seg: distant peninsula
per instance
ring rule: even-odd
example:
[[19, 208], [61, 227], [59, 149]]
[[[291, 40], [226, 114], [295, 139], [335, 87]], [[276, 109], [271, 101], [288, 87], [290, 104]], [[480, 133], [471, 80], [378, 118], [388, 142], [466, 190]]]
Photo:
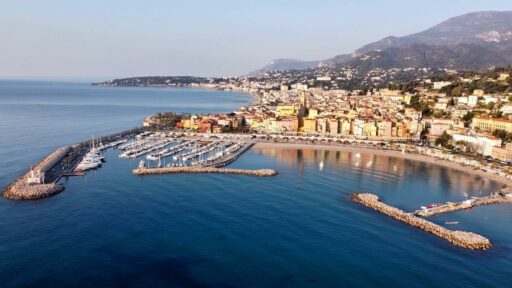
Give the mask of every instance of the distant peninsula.
[[131, 87], [138, 86], [142, 87], [157, 86], [168, 86], [181, 87], [190, 86], [193, 84], [199, 84], [210, 83], [211, 81], [210, 79], [202, 77], [186, 76], [145, 76], [141, 77], [136, 77], [115, 79], [103, 82], [92, 83], [92, 85], [97, 86], [110, 86]]

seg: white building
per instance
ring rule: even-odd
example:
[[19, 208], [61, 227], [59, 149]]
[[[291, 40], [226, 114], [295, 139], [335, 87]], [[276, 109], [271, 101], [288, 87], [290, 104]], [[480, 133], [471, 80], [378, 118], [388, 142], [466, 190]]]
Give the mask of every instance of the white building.
[[490, 136], [473, 135], [459, 134], [453, 134], [453, 141], [457, 142], [460, 141], [471, 144], [473, 144], [478, 152], [485, 156], [491, 156], [493, 147], [500, 147], [502, 143], [502, 139]]
[[443, 81], [439, 81], [437, 82], [433, 82], [433, 88], [438, 90], [439, 89], [440, 89], [446, 86], [451, 85], [451, 82]]
[[477, 105], [478, 100], [478, 96], [476, 95], [470, 95], [469, 97], [468, 95], [468, 100], [467, 102], [468, 106], [473, 107]]

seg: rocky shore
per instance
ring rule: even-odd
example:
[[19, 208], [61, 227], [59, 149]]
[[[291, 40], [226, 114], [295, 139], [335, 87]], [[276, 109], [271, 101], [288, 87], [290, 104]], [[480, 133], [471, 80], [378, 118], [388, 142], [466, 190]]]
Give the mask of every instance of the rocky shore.
[[38, 184], [18, 186], [11, 187], [5, 190], [3, 196], [8, 199], [17, 200], [26, 200], [37, 199], [51, 196], [59, 193], [64, 190], [64, 186], [60, 184], [52, 183], [50, 184]]
[[399, 209], [385, 204], [380, 201], [378, 196], [370, 193], [362, 193], [360, 194], [355, 194], [351, 196], [352, 200], [365, 206], [373, 209], [377, 211], [425, 231], [435, 235], [450, 242], [455, 245], [466, 249], [477, 250], [486, 250], [491, 248], [492, 244], [490, 240], [478, 234], [471, 232], [450, 230], [426, 220], [403, 211]]
[[164, 168], [139, 168], [133, 170], [133, 174], [138, 175], [168, 174], [187, 173], [203, 173], [208, 174], [212, 173], [223, 174], [231, 174], [244, 175], [264, 177], [269, 176], [274, 176], [278, 174], [278, 172], [274, 170], [268, 169], [249, 170], [245, 169], [219, 168], [207, 167], [168, 167]]

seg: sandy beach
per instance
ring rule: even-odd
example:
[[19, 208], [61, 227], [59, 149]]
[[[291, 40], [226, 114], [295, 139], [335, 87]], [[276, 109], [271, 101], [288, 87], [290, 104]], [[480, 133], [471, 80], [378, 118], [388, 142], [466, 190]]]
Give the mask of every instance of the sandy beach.
[[327, 150], [338, 151], [357, 152], [367, 154], [382, 155], [423, 162], [441, 166], [465, 172], [476, 175], [504, 184], [508, 187], [512, 187], [512, 180], [507, 179], [495, 174], [491, 174], [475, 168], [461, 165], [457, 163], [439, 159], [432, 157], [418, 154], [402, 153], [398, 151], [374, 149], [365, 147], [347, 146], [336, 145], [316, 144], [283, 143], [259, 142], [254, 145], [252, 149], [263, 149], [267, 148], [286, 149], [304, 149]]

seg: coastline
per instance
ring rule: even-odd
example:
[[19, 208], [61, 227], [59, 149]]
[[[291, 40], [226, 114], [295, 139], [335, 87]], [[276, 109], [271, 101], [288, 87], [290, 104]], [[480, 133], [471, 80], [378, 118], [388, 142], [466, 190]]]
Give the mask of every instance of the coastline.
[[512, 181], [503, 177], [485, 172], [479, 169], [474, 169], [473, 167], [463, 166], [457, 163], [435, 158], [430, 156], [418, 154], [403, 153], [393, 150], [388, 150], [374, 149], [366, 147], [346, 146], [319, 144], [284, 143], [268, 142], [257, 142], [253, 147], [253, 149], [263, 149], [267, 148], [286, 149], [301, 149], [324, 150], [355, 152], [393, 157], [422, 162], [456, 170], [480, 176], [487, 179], [506, 185], [508, 187], [512, 187]]
[[248, 104], [254, 104], [257, 100], [258, 96], [255, 92], [236, 90], [230, 89], [232, 90], [225, 90], [217, 88], [211, 87], [206, 87], [200, 86], [196, 87], [188, 86], [171, 86], [165, 85], [133, 86], [126, 86], [104, 85], [97, 85], [94, 83], [89, 83], [90, 86], [100, 87], [113, 88], [146, 88], [179, 89], [201, 90], [210, 91], [224, 92], [231, 93], [245, 94], [250, 100]]

